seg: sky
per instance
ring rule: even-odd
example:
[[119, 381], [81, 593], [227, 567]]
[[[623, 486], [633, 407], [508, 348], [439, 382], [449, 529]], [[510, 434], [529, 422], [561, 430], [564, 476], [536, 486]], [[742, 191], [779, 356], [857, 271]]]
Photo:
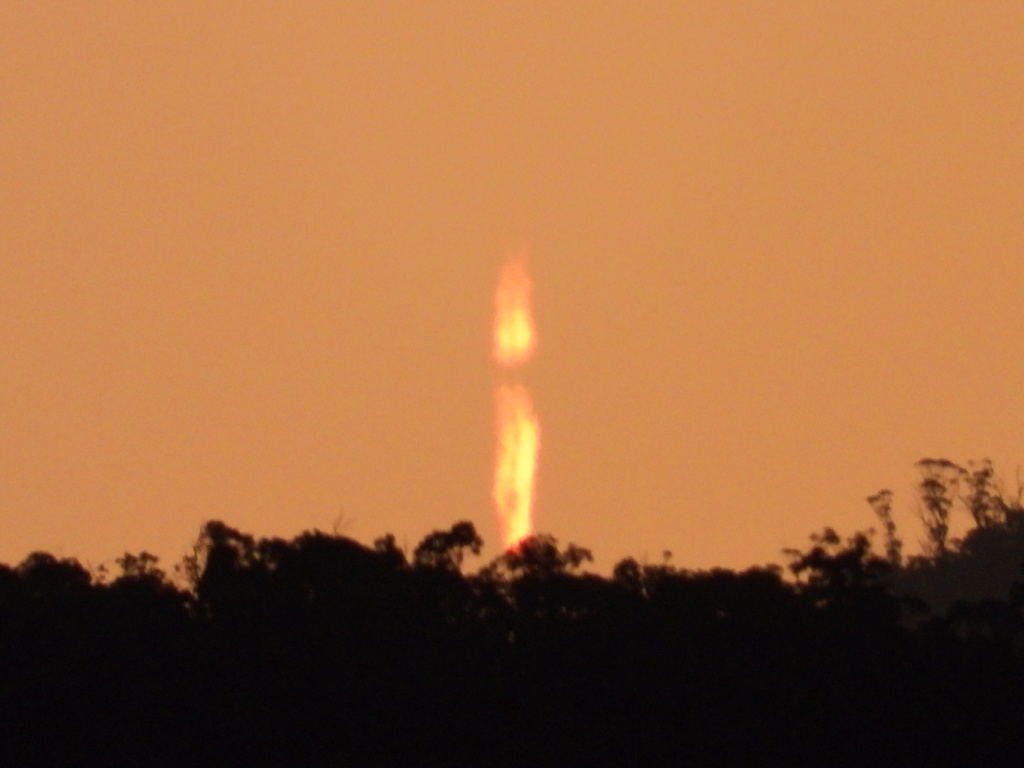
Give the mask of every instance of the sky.
[[491, 492], [495, 448], [494, 389], [502, 377], [490, 357], [493, 293], [510, 254], [529, 251], [538, 346], [523, 372], [542, 429], [534, 528], [592, 549], [600, 570], [625, 557], [697, 568], [770, 562], [827, 524], [847, 533], [876, 524], [865, 498], [883, 487], [895, 490], [896, 519], [911, 550], [923, 534], [913, 512], [917, 459], [992, 459], [1012, 485], [1024, 459], [1021, 334], [1024, 309], [1024, 3], [991, 1], [587, 2], [89, 2], [37, 1], [0, 3], [0, 561], [13, 563], [40, 548], [96, 566], [128, 551], [150, 550], [169, 564], [188, 551], [203, 521], [216, 518], [259, 536], [290, 536], [315, 528], [369, 541], [389, 531], [410, 548], [432, 530], [471, 519], [487, 541], [486, 558], [501, 552]]

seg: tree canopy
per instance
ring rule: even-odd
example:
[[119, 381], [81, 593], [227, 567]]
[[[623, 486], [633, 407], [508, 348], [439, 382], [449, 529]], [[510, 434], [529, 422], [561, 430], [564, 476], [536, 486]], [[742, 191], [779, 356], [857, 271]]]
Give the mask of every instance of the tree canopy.
[[[886, 529], [881, 543], [864, 530], [845, 537], [826, 527], [802, 549], [786, 550], [787, 566], [700, 570], [623, 559], [607, 577], [586, 571], [590, 551], [541, 534], [473, 569], [484, 542], [468, 520], [429, 534], [408, 554], [387, 534], [368, 545], [340, 535], [310, 530], [291, 539], [261, 538], [216, 520], [204, 524], [190, 553], [169, 576], [147, 551], [117, 557], [117, 573], [91, 572], [72, 559], [36, 552], [14, 567], [0, 566], [0, 765], [544, 766], [587, 765], [1005, 765], [1007, 756], [1024, 757], [1020, 718], [1024, 711], [1024, 514], [1017, 499], [1000, 491], [989, 464], [962, 470], [951, 462], [922, 464], [920, 499], [928, 546], [922, 555], [906, 557], [892, 520], [893, 494], [881, 491], [868, 499]], [[975, 526], [959, 541], [941, 529], [952, 514], [968, 514]]]

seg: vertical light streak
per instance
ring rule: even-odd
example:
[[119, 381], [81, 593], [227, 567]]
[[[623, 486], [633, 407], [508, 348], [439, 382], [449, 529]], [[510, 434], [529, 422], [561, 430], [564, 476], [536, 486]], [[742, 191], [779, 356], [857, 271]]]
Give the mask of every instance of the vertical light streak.
[[[540, 429], [528, 391], [522, 383], [500, 383], [496, 393], [496, 409], [498, 442], [495, 466], [493, 495], [505, 547], [511, 550], [532, 533], [532, 513], [540, 438]], [[505, 264], [496, 294], [493, 345], [493, 356], [499, 367], [514, 371], [530, 360], [536, 347], [536, 335], [530, 303], [532, 284], [523, 259], [515, 259]]]

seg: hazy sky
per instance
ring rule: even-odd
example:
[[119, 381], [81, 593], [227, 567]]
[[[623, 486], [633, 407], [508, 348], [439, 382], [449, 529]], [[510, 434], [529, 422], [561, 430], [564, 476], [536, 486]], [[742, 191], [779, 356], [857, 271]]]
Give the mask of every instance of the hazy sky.
[[431, 529], [473, 519], [496, 554], [499, 533], [490, 498], [495, 447], [490, 339], [493, 290], [507, 254], [528, 244], [540, 346], [524, 373], [543, 429], [535, 520], [538, 529], [592, 548], [602, 568], [628, 555], [658, 560], [668, 548], [683, 567], [764, 563], [828, 523], [848, 532], [875, 523], [864, 497], [884, 486], [896, 490], [897, 520], [914, 543], [913, 462], [923, 457], [992, 458], [1011, 478], [1024, 461], [1022, 332], [1024, 315], [1024, 4], [1020, 0], [724, 2], [720, 0], [645, 2], [34, 2], [0, 3], [0, 560], [11, 562], [40, 547], [94, 563], [143, 547], [172, 560], [185, 552], [204, 519], [219, 518], [261, 536], [338, 529], [365, 542], [387, 531], [412, 546]]

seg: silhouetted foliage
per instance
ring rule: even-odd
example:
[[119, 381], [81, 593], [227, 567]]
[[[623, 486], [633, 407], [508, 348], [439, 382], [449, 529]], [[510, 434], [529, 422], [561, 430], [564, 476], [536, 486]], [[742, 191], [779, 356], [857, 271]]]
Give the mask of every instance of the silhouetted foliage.
[[456, 524], [448, 531], [436, 531], [427, 536], [417, 547], [414, 553], [414, 562], [417, 566], [436, 568], [452, 571], [460, 571], [467, 550], [475, 555], [479, 554], [484, 544], [471, 522], [461, 522]]
[[[290, 539], [257, 537], [215, 520], [203, 525], [192, 551], [175, 571], [187, 584], [178, 587], [147, 551], [118, 557], [116, 578], [95, 578], [76, 561], [35, 552], [14, 568], [0, 565], [0, 765], [501, 766], [765, 765], [916, 766], [1009, 765], [1024, 759], [1024, 579], [1024, 510], [1001, 490], [989, 462], [962, 470], [944, 459], [922, 462], [921, 502], [929, 549], [925, 555], [904, 558], [893, 520], [893, 495], [886, 490], [868, 499], [885, 528], [884, 554], [875, 554], [870, 530], [843, 537], [829, 527], [811, 537], [806, 549], [787, 549], [788, 572], [777, 566], [698, 570], [625, 558], [605, 577], [585, 571], [591, 551], [546, 535], [532, 536], [471, 573], [467, 557], [481, 553], [483, 541], [469, 521], [431, 533], [408, 554], [387, 534], [368, 546], [340, 535], [311, 530]], [[961, 540], [949, 539], [949, 519], [962, 508], [975, 525]], [[932, 614], [923, 617], [915, 593], [927, 599]]]
[[983, 528], [998, 525], [1005, 522], [1008, 505], [997, 485], [993, 465], [989, 459], [969, 463], [969, 469], [962, 472], [969, 492], [964, 500], [977, 528]]
[[[1019, 482], [1015, 495], [1006, 494], [990, 460], [970, 461], [966, 468], [945, 459], [927, 459], [918, 463], [923, 479], [919, 489], [927, 538], [922, 555], [911, 557], [893, 573], [896, 593], [921, 599], [939, 616], [954, 604], [966, 601], [1005, 600], [1018, 577], [1024, 556], [1024, 509], [1021, 505], [1022, 490]], [[972, 526], [961, 539], [948, 539], [951, 518], [955, 514], [967, 519]]]
[[929, 555], [940, 557], [946, 554], [950, 514], [957, 497], [959, 485], [965, 474], [963, 468], [946, 459], [924, 459], [916, 463], [922, 477], [919, 486], [921, 502], [919, 514], [927, 534], [926, 545]]
[[866, 499], [883, 524], [886, 537], [885, 550], [888, 561], [894, 566], [899, 566], [902, 562], [902, 541], [897, 534], [897, 529], [892, 514], [893, 492], [887, 489], [883, 489]]

